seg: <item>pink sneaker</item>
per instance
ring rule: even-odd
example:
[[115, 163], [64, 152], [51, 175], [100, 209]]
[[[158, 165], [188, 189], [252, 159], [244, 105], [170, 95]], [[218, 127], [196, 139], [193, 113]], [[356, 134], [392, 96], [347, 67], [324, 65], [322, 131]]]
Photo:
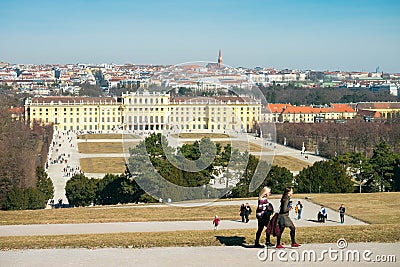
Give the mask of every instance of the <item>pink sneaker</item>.
[[290, 245], [292, 246], [290, 247], [300, 247], [302, 245], [295, 243]]
[[278, 249], [285, 249], [283, 248], [285, 247], [280, 244], [275, 247]]

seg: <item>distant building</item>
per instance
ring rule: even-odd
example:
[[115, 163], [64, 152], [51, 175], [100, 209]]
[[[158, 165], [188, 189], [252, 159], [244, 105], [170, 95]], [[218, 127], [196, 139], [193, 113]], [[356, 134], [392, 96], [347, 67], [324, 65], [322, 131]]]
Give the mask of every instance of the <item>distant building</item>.
[[89, 131], [102, 130], [109, 130], [118, 129], [122, 123], [122, 113], [121, 109], [122, 103], [117, 102], [117, 98], [107, 97], [36, 97], [31, 99], [29, 97], [25, 102], [25, 118], [29, 123], [37, 122], [45, 124], [53, 123], [56, 130], [85, 130]]
[[328, 120], [342, 120], [353, 119], [357, 114], [355, 110], [349, 106], [345, 104], [332, 104], [329, 106], [293, 106], [290, 104], [268, 104], [262, 115], [261, 113], [262, 122], [278, 122], [301, 123], [307, 123], [322, 122]]
[[372, 116], [373, 118], [377, 118], [379, 114], [381, 116], [380, 117], [385, 119], [400, 118], [400, 102], [361, 102], [356, 105], [357, 112], [361, 115], [368, 116]]
[[9, 110], [10, 115], [11, 113], [11, 118], [14, 120], [23, 120], [24, 118], [24, 107], [15, 107], [11, 106]]
[[123, 94], [121, 98], [107, 97], [36, 97], [25, 101], [25, 117], [31, 124], [35, 121], [45, 124], [54, 123], [56, 130], [73, 130], [98, 131], [123, 129], [131, 131], [159, 131], [171, 129], [177, 129], [184, 131], [204, 130], [219, 131], [232, 130], [254, 132], [260, 120], [261, 108], [261, 101], [245, 97], [235, 96], [203, 97], [190, 98], [184, 97], [171, 98], [168, 93], [131, 93]]
[[217, 62], [218, 63], [208, 63], [206, 67], [206, 68], [211, 69], [219, 69], [223, 68], [222, 52], [220, 48], [218, 55]]

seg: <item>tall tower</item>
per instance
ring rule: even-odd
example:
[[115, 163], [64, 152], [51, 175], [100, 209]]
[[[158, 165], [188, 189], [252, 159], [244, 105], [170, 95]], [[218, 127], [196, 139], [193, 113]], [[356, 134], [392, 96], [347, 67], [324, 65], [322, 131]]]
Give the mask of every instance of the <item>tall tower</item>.
[[222, 64], [222, 53], [220, 48], [218, 58], [218, 67], [221, 68]]

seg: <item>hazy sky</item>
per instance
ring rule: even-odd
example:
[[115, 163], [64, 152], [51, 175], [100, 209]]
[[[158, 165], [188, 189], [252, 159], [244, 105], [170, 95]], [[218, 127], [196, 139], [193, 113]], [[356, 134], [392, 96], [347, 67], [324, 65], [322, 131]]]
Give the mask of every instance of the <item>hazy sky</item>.
[[174, 64], [196, 60], [216, 61], [219, 48], [223, 53], [223, 62], [231, 66], [262, 67], [331, 70], [357, 70], [374, 71], [378, 65], [382, 71], [393, 72], [400, 72], [400, 0], [342, 0], [338, 1], [314, 0], [241, 0], [184, 0], [180, 1], [154, 0], [129, 1], [121, 0], [70, 0], [66, 1], [48, 0], [23, 0], [16, 1], [0, 0], [0, 61], [15, 63], [122, 63], [149, 64]]

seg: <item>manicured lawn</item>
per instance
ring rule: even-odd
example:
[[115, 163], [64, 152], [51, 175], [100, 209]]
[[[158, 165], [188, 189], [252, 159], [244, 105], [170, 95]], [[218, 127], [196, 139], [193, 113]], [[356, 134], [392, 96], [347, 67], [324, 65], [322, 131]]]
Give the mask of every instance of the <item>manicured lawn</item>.
[[304, 168], [309, 167], [307, 166], [313, 165], [309, 163], [290, 156], [285, 156], [275, 155], [274, 158], [273, 165], [276, 165], [281, 167], [285, 167], [291, 171], [300, 171]]
[[[213, 214], [218, 214], [221, 220], [240, 219], [239, 212], [239, 207], [234, 205], [230, 206], [205, 206], [192, 208], [190, 207], [183, 207], [169, 206], [159, 207], [127, 205], [121, 206], [104, 206], [63, 209], [32, 210], [20, 211], [0, 211], [0, 224], [44, 224], [48, 223], [53, 224], [78, 223], [114, 222], [162, 221], [178, 221], [182, 220], [182, 214], [186, 214], [184, 220], [213, 220]], [[157, 211], [157, 216], [154, 216], [155, 210]]]
[[81, 135], [78, 135], [77, 138], [80, 139], [138, 139], [139, 137], [135, 135], [131, 134], [85, 134]]
[[[179, 138], [194, 138], [198, 139], [207, 138], [230, 138], [228, 134], [214, 133], [180, 133], [179, 136]], [[174, 137], [178, 137], [178, 135], [174, 134], [176, 135], [171, 135]]]
[[125, 170], [125, 158], [117, 157], [95, 157], [93, 158], [81, 158], [80, 161], [81, 170], [85, 173], [113, 173], [120, 174], [124, 172]]
[[391, 192], [389, 193], [366, 193], [358, 194], [360, 193], [350, 194], [320, 194], [310, 195], [312, 196], [311, 200], [316, 203], [324, 205], [332, 209], [337, 210], [343, 202], [346, 209], [346, 213], [347, 213], [366, 222], [373, 224], [397, 224], [400, 228], [400, 192]]
[[129, 152], [129, 148], [135, 147], [138, 143], [139, 142], [81, 142], [79, 143], [78, 144], [78, 149], [79, 153], [90, 154], [94, 154], [115, 153], [127, 153]]

